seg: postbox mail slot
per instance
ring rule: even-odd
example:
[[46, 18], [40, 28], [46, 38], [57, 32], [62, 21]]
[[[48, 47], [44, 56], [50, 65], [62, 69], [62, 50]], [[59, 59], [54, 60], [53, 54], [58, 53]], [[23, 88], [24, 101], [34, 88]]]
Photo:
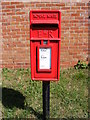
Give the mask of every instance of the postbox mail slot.
[[[31, 37], [34, 38], [52, 38], [50, 39], [54, 38], [58, 38], [59, 36], [58, 32], [59, 33], [58, 27], [50, 27], [50, 29], [46, 23], [46, 26], [41, 27], [37, 27], [36, 29], [36, 27], [32, 27], [31, 33]], [[52, 26], [53, 26], [53, 25], [52, 24]]]

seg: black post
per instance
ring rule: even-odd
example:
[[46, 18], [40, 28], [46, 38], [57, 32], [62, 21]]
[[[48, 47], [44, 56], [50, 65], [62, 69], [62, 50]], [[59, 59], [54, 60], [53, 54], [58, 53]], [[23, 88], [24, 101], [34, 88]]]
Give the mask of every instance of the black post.
[[43, 120], [49, 120], [49, 116], [50, 106], [49, 108], [50, 102], [50, 81], [43, 81]]

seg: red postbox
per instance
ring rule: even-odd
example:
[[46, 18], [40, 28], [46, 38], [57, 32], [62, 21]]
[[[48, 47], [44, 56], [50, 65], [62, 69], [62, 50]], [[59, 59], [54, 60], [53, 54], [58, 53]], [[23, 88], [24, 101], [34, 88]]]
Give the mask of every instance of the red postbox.
[[43, 10], [31, 10], [30, 13], [30, 47], [31, 65], [31, 79], [34, 80], [51, 81], [55, 81], [59, 80], [60, 72], [60, 50], [61, 32], [61, 12], [57, 10], [47, 10], [49, 11]]

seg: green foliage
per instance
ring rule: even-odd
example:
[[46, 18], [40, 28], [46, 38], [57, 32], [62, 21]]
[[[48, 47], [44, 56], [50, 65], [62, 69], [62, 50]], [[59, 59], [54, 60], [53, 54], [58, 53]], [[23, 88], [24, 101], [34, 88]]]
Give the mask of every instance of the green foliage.
[[88, 65], [86, 63], [79, 60], [77, 64], [77, 65], [74, 66], [76, 70], [77, 69], [84, 69], [88, 68]]
[[[37, 120], [42, 120], [42, 96], [42, 81], [32, 81], [30, 75], [31, 77], [31, 74], [30, 69], [21, 69], [13, 70], [5, 68], [4, 68], [2, 72], [2, 84], [3, 82], [2, 88], [3, 96], [2, 100], [3, 108], [4, 112], [3, 113], [4, 118], [28, 118], [37, 118]], [[88, 89], [87, 85], [89, 80], [90, 82], [90, 78], [88, 76], [88, 69], [68, 69], [66, 70], [62, 70], [60, 73], [60, 80], [57, 82], [50, 82], [50, 117], [53, 118], [87, 118], [88, 116]]]

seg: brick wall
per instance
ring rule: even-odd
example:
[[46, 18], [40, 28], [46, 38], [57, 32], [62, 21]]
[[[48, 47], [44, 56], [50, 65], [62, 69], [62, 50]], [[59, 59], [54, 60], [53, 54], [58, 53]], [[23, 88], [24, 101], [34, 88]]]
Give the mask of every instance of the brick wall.
[[54, 9], [61, 10], [61, 56], [61, 68], [65, 68], [73, 66], [76, 64], [77, 64], [78, 60], [87, 61], [89, 60], [88, 55], [88, 14], [89, 4], [89, 0], [79, 0], [73, 0], [73, 2], [71, 2], [71, 0], [61, 0], [51, 0], [50, 2], [45, 0], [41, 1], [42, 0], [35, 0], [35, 2], [31, 0], [31, 2], [8, 2], [2, 1], [1, 6], [2, 4], [2, 64], [3, 66], [1, 67], [14, 68], [26, 68], [30, 67], [30, 33], [29, 14], [30, 10], [37, 9], [44, 9], [49, 10], [47, 9], [54, 10]]

